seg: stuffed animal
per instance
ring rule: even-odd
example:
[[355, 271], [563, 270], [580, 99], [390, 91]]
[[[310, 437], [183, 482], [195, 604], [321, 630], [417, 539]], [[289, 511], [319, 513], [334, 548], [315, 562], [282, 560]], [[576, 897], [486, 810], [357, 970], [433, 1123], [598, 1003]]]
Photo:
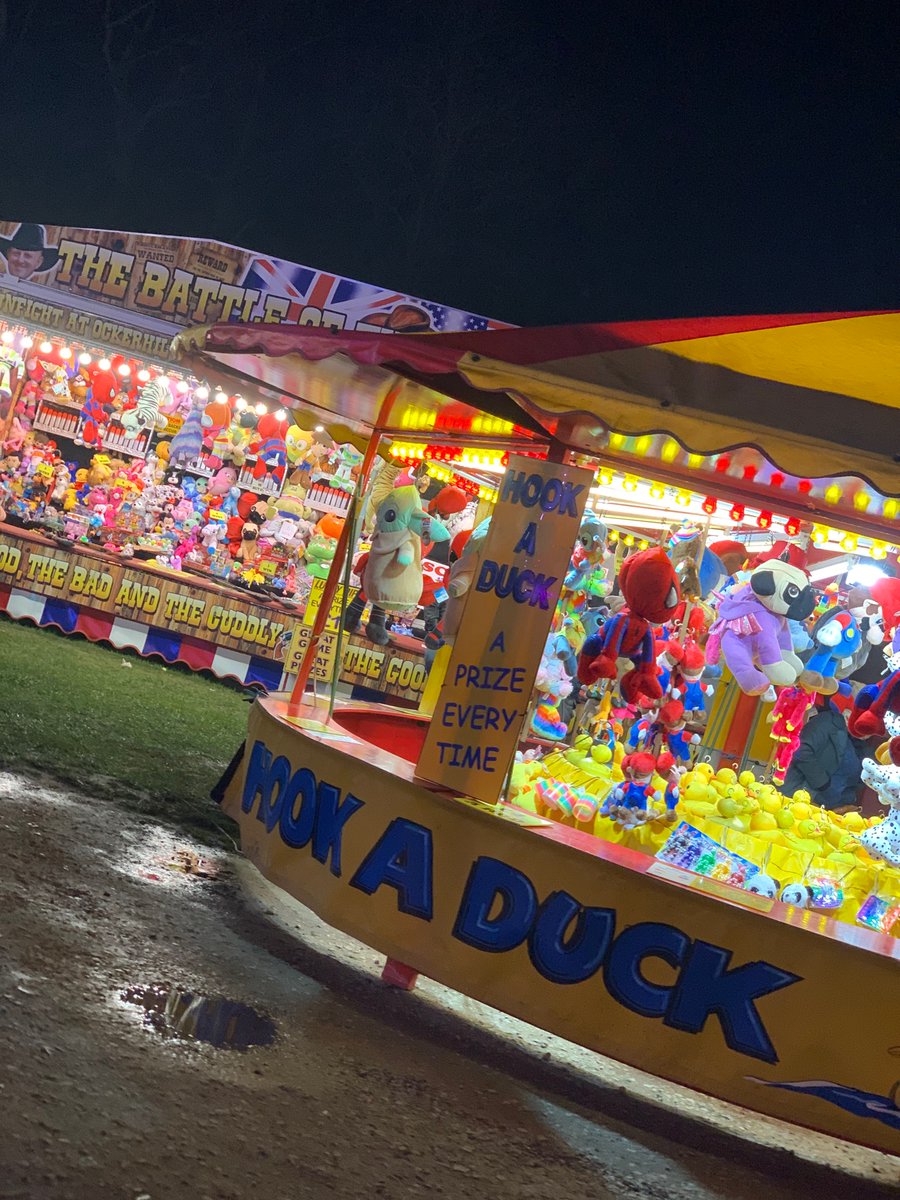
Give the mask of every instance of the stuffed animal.
[[700, 599], [719, 589], [729, 574], [722, 561], [709, 546], [701, 548], [702, 530], [686, 520], [669, 538], [669, 554], [679, 580], [682, 595]]
[[394, 489], [378, 506], [370, 549], [362, 580], [365, 593], [369, 601], [390, 611], [408, 612], [417, 606], [422, 589], [422, 542], [449, 540], [449, 535], [441, 522], [424, 511], [418, 491], [415, 487], [400, 487]]
[[456, 637], [468, 593], [476, 577], [485, 540], [490, 524], [490, 518], [485, 518], [464, 540], [461, 534], [454, 538], [451, 549], [455, 552], [459, 542], [463, 543], [458, 555], [449, 572], [447, 586], [449, 597], [442, 623], [442, 633], [445, 642], [452, 644]]
[[859, 837], [860, 843], [873, 858], [882, 860], [894, 867], [900, 867], [900, 735], [900, 717], [890, 712], [886, 718], [886, 730], [891, 739], [879, 748], [874, 759], [864, 759], [862, 766], [862, 780], [876, 792], [881, 803], [889, 807], [889, 811], [884, 820], [866, 829]]
[[805, 715], [812, 702], [811, 694], [800, 688], [790, 687], [782, 690], [768, 719], [772, 726], [769, 736], [777, 743], [774, 761], [773, 782], [780, 786], [784, 782], [791, 760], [799, 745]]
[[207, 404], [202, 414], [201, 423], [203, 431], [203, 445], [210, 449], [218, 438], [230, 425], [232, 417], [232, 411], [231, 404], [227, 399], [223, 400], [215, 399]]
[[794, 684], [803, 672], [803, 663], [793, 651], [788, 620], [801, 620], [809, 616], [815, 607], [816, 597], [805, 571], [781, 559], [764, 560], [751, 574], [749, 582], [723, 597], [719, 605], [718, 616], [711, 629], [706, 649], [707, 662], [717, 664], [720, 651], [742, 691], [751, 695], [760, 695], [772, 685], [787, 686]]
[[260, 417], [257, 428], [257, 437], [249, 449], [258, 456], [252, 472], [255, 479], [262, 479], [272, 474], [279, 483], [283, 481], [287, 459], [285, 436], [288, 427], [286, 419], [280, 419], [273, 414], [268, 413]]
[[581, 588], [594, 571], [603, 561], [608, 533], [606, 525], [592, 513], [588, 513], [582, 520], [577, 539], [572, 554], [568, 571], [564, 579], [564, 586], [572, 592]]
[[810, 687], [823, 694], [831, 695], [838, 689], [838, 677], [847, 677], [860, 663], [857, 657], [864, 645], [860, 630], [851, 612], [841, 609], [831, 609], [819, 619], [813, 629], [814, 653], [806, 660], [807, 681]]
[[652, 624], [662, 624], [670, 619], [680, 600], [679, 583], [671, 562], [662, 549], [654, 548], [627, 557], [620, 570], [619, 584], [627, 606], [584, 643], [578, 661], [578, 679], [589, 687], [602, 679], [617, 679], [617, 659], [622, 658], [631, 660], [632, 668], [620, 680], [622, 695], [631, 704], [642, 694], [654, 700], [662, 697], [653, 651]]
[[900, 668], [881, 682], [863, 687], [856, 695], [848, 722], [848, 728], [851, 735], [860, 739], [885, 735], [886, 731], [885, 719], [889, 713], [900, 714]]
[[[673, 812], [678, 801], [677, 787], [670, 781], [666, 782], [661, 794], [653, 777], [670, 775], [675, 764], [670, 754], [663, 754], [657, 758], [643, 750], [623, 757], [621, 765], [625, 780], [610, 792], [600, 811], [601, 815], [610, 816], [621, 823], [624, 817], [628, 823], [640, 823], [652, 814], [651, 803], [655, 800], [664, 802], [667, 812]], [[627, 820], [629, 815], [638, 819]]]
[[[195, 395], [191, 399], [191, 407], [181, 427], [169, 443], [168, 452], [168, 464], [172, 467], [186, 464], [197, 459], [201, 452], [203, 439], [202, 417], [205, 400]], [[160, 446], [158, 445], [156, 454], [160, 455]]]
[[151, 380], [140, 389], [135, 407], [122, 413], [121, 423], [130, 437], [137, 437], [142, 430], [151, 431], [165, 429], [166, 419], [160, 415], [161, 406], [171, 398], [168, 377], [161, 375]]
[[710, 685], [705, 685], [701, 682], [706, 666], [705, 654], [695, 642], [688, 640], [684, 644], [680, 658], [676, 665], [671, 677], [671, 693], [673, 698], [682, 701], [686, 714], [702, 714], [705, 710], [706, 698], [712, 695], [715, 689]]

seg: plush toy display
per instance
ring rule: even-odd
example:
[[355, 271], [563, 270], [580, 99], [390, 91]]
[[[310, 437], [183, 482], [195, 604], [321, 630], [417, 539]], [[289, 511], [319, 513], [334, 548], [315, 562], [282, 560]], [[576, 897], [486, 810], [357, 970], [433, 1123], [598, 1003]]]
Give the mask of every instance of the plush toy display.
[[160, 376], [149, 381], [139, 390], [136, 406], [123, 412], [121, 422], [128, 435], [135, 438], [143, 431], [153, 431], [165, 429], [166, 419], [161, 416], [161, 408], [171, 397], [167, 376]]
[[181, 427], [172, 439], [169, 448], [168, 462], [172, 467], [189, 463], [197, 459], [201, 451], [203, 440], [202, 418], [205, 402], [204, 398], [195, 396], [192, 401], [191, 407]]
[[641, 694], [655, 700], [662, 697], [653, 650], [652, 624], [662, 624], [671, 619], [680, 599], [679, 583], [671, 562], [663, 550], [654, 548], [633, 555], [625, 559], [619, 574], [619, 584], [627, 606], [584, 643], [578, 662], [578, 679], [589, 687], [601, 680], [615, 680], [618, 676], [618, 659], [628, 659], [633, 667], [621, 677], [620, 686], [625, 701], [634, 702]]
[[741, 690], [750, 695], [760, 695], [772, 685], [787, 686], [794, 684], [803, 672], [803, 663], [793, 651], [788, 619], [801, 620], [810, 615], [815, 607], [815, 595], [805, 571], [778, 558], [762, 562], [752, 573], [748, 583], [722, 598], [706, 649], [707, 662], [716, 663], [721, 651]]

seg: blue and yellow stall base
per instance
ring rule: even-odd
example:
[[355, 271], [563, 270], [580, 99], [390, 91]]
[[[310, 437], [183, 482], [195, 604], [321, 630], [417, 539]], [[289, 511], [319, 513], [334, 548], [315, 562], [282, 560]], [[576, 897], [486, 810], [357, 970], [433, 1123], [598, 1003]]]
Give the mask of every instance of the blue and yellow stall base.
[[224, 808], [240, 823], [243, 849], [264, 875], [330, 924], [424, 975], [548, 1031], [650, 1073], [777, 1118], [894, 1154], [900, 1153], [900, 1108], [896, 1105], [900, 941], [775, 902], [736, 904], [691, 886], [692, 878], [639, 853], [554, 824], [528, 828], [414, 781], [412, 771], [426, 728], [421, 718], [385, 710], [344, 709], [329, 720], [319, 711], [270, 696], [251, 709], [245, 754], [225, 793]]

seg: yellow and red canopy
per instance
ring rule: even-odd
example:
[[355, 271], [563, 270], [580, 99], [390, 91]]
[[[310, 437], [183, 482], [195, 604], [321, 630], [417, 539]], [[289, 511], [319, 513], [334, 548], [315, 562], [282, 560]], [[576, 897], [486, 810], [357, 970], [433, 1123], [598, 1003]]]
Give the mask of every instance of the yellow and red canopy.
[[[514, 328], [475, 333], [392, 335], [226, 323], [181, 334], [182, 349], [225, 364], [284, 393], [373, 426], [390, 395], [394, 414], [425, 396], [460, 402], [555, 436], [571, 447], [589, 452], [600, 449], [610, 431], [630, 435], [668, 433], [693, 453], [706, 455], [752, 445], [783, 471], [806, 478], [848, 474], [860, 476], [885, 495], [900, 495], [900, 311], [696, 319], [542, 328]], [[400, 428], [403, 422], [389, 418], [383, 426]]]

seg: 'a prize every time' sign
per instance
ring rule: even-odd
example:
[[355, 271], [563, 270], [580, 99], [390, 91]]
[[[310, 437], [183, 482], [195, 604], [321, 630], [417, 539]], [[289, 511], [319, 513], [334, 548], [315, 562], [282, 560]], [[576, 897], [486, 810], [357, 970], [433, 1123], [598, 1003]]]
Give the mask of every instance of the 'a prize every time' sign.
[[589, 494], [593, 473], [576, 467], [511, 455], [485, 543], [477, 575], [471, 590], [417, 768], [417, 776], [484, 801], [495, 801], [519, 741], [548, 631]]

